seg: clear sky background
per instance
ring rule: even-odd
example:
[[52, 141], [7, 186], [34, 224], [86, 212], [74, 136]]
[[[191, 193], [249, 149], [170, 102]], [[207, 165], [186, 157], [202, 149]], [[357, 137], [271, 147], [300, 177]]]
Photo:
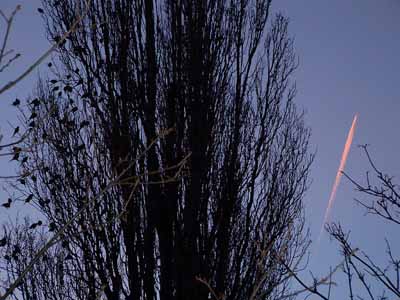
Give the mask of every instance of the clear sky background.
[[[312, 169], [312, 184], [306, 198], [307, 218], [314, 241], [318, 236], [347, 135], [354, 115], [358, 113], [359, 117], [352, 148], [348, 157], [346, 172], [355, 178], [361, 180], [369, 168], [366, 158], [356, 144], [370, 144], [369, 149], [378, 167], [400, 178], [400, 169], [398, 157], [400, 142], [398, 138], [400, 103], [400, 0], [310, 0], [306, 1], [290, 0], [278, 0], [273, 3], [274, 11], [282, 11], [291, 19], [289, 31], [295, 38], [295, 48], [301, 62], [295, 77], [298, 89], [297, 104], [306, 110], [306, 122], [312, 129], [312, 150], [318, 150]], [[388, 237], [399, 251], [398, 231], [373, 216], [363, 216], [365, 211], [352, 200], [359, 195], [346, 179], [342, 178], [332, 210], [331, 220], [341, 222], [346, 229], [350, 230], [354, 245], [365, 249], [372, 257], [384, 263], [384, 237]], [[10, 45], [24, 56], [4, 74], [0, 72], [0, 85], [4, 84], [24, 70], [49, 47], [37, 8], [40, 4], [40, 0], [0, 0], [0, 8], [9, 13], [18, 4], [22, 4], [22, 10], [17, 14], [11, 35]], [[8, 122], [16, 123], [15, 110], [10, 103], [17, 97], [25, 99], [32, 91], [38, 72], [46, 73], [48, 68], [44, 65], [10, 91], [0, 96], [0, 125], [3, 133], [13, 131]], [[308, 270], [319, 276], [325, 274], [340, 261], [337, 244], [330, 241], [325, 233], [318, 248], [313, 246]], [[342, 277], [338, 276], [339, 286], [333, 295], [341, 299], [348, 294]], [[0, 175], [11, 174], [14, 166], [3, 158], [0, 162]], [[6, 221], [9, 214], [0, 208], [0, 222]], [[5, 28], [4, 23], [0, 23], [1, 37]], [[308, 271], [304, 275], [310, 280]]]

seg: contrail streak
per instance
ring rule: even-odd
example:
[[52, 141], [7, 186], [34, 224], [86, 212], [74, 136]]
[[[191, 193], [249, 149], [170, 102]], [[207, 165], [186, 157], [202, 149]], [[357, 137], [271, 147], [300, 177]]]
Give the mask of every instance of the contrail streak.
[[318, 241], [319, 242], [322, 236], [324, 228], [324, 226], [327, 222], [330, 214], [330, 212], [336, 196], [337, 189], [339, 185], [346, 162], [347, 158], [352, 142], [354, 136], [355, 128], [357, 120], [358, 115], [356, 114], [354, 117], [350, 130], [348, 134], [347, 138], [342, 155], [339, 167], [336, 176], [335, 180], [329, 199], [327, 208], [325, 214]]

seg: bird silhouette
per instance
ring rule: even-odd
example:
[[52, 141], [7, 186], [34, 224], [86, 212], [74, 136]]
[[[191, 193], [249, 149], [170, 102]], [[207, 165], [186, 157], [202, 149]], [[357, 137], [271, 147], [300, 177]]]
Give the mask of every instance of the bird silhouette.
[[30, 116], [29, 120], [31, 120], [37, 117], [37, 113], [36, 112], [32, 112], [31, 116]]
[[20, 128], [18, 125], [14, 130], [12, 137], [14, 136], [19, 132]]
[[34, 223], [30, 225], [29, 228], [30, 229], [35, 229], [37, 227], [37, 223]]
[[2, 206], [6, 208], [10, 208], [12, 202], [11, 198], [8, 198], [7, 202], [2, 204]]
[[7, 238], [6, 237], [2, 237], [4, 238], [0, 239], [0, 247], [4, 247], [7, 243]]
[[70, 243], [66, 240], [63, 240], [61, 244], [62, 247], [64, 248], [68, 248], [69, 244]]
[[30, 225], [29, 229], [35, 229], [37, 227], [42, 225], [42, 221], [41, 220], [37, 221], [39, 222], [33, 223]]
[[49, 229], [49, 232], [52, 232], [56, 230], [56, 224], [53, 222], [52, 222], [48, 225]]
[[21, 254], [21, 250], [19, 246], [17, 245], [15, 245], [13, 251], [11, 255], [13, 259], [18, 260], [18, 255]]
[[17, 161], [18, 161], [20, 154], [18, 151], [17, 153], [15, 153], [13, 157], [10, 161], [16, 160]]
[[13, 106], [17, 106], [20, 105], [21, 102], [20, 101], [17, 97], [16, 99], [12, 104]]
[[35, 107], [39, 106], [40, 104], [40, 102], [38, 98], [36, 98], [34, 99], [29, 103]]
[[25, 199], [25, 203], [29, 203], [33, 198], [33, 194], [31, 194]]

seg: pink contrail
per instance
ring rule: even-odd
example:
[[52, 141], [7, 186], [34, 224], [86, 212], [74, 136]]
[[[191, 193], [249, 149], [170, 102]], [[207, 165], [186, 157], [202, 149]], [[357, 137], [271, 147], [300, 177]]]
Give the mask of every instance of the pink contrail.
[[324, 226], [327, 222], [329, 217], [332, 206], [334, 202], [337, 190], [338, 187], [342, 176], [342, 172], [344, 169], [349, 151], [351, 146], [354, 135], [355, 129], [356, 124], [358, 115], [356, 114], [354, 117], [344, 148], [341, 159], [340, 163], [335, 180], [329, 199], [327, 208], [325, 214], [318, 241], [319, 242], [322, 236], [324, 228]]

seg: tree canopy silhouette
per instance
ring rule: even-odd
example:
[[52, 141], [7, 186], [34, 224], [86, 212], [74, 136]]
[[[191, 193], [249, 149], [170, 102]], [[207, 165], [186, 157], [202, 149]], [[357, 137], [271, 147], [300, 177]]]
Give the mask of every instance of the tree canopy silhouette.
[[[278, 299], [287, 293], [289, 272], [286, 266], [296, 270], [308, 244], [303, 215], [303, 197], [308, 185], [309, 169], [314, 156], [307, 150], [310, 133], [294, 103], [296, 89], [291, 79], [297, 65], [292, 39], [288, 36], [288, 20], [281, 13], [271, 18], [271, 0], [214, 0], [192, 1], [94, 0], [80, 26], [56, 49], [56, 61], [48, 66], [54, 79], [39, 81], [36, 97], [29, 105], [30, 113], [23, 118], [31, 132], [24, 142], [30, 159], [15, 158], [21, 161], [21, 173], [31, 176], [23, 185], [26, 195], [45, 217], [49, 231], [56, 231], [68, 223], [59, 239], [61, 246], [48, 250], [46, 258], [55, 264], [38, 264], [18, 288], [25, 299], [96, 299], [100, 293], [105, 299], [209, 299], [211, 294], [222, 299]], [[44, 0], [40, 11], [46, 22], [49, 39], [57, 42], [87, 3], [82, 0]], [[15, 244], [24, 244], [27, 248], [42, 244], [46, 234], [31, 238], [22, 234]], [[27, 264], [26, 260], [10, 259], [7, 263], [10, 273], [18, 276]], [[35, 253], [23, 250], [26, 258]], [[118, 184], [109, 185], [118, 176]], [[167, 135], [157, 139], [167, 129]]]

